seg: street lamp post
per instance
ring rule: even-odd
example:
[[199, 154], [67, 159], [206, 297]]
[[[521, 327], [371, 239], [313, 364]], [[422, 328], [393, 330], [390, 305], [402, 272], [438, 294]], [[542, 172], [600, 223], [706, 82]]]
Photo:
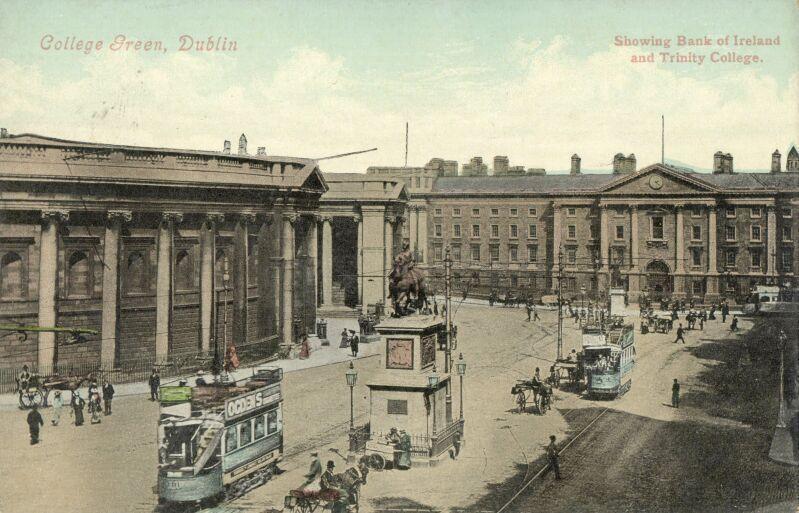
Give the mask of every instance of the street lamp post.
[[463, 354], [460, 352], [457, 367], [457, 372], [459, 376], [460, 382], [460, 410], [459, 418], [462, 422], [464, 418], [463, 409], [463, 381], [466, 370], [466, 363], [463, 358]]
[[784, 428], [787, 426], [787, 412], [785, 403], [784, 390], [784, 354], [787, 341], [787, 336], [783, 330], [781, 330], [778, 339], [778, 343], [780, 351], [779, 390], [779, 401], [780, 399], [777, 427]]
[[[452, 317], [451, 306], [451, 294], [452, 268], [451, 249], [447, 244], [445, 258], [445, 305], [446, 309], [445, 330], [446, 339], [445, 356], [445, 373], [450, 373], [452, 365], [452, 359], [451, 355], [452, 347], [452, 328], [451, 321]], [[446, 405], [447, 423], [452, 422], [452, 404], [451, 385], [449, 380], [446, 385]]]
[[429, 387], [432, 391], [431, 395], [432, 397], [432, 413], [433, 417], [432, 422], [432, 437], [435, 437], [437, 433], [436, 414], [436, 399], [435, 397], [440, 378], [436, 371], [436, 367], [434, 364], [432, 373], [428, 377], [428, 383]]
[[354, 452], [356, 444], [354, 422], [354, 388], [357, 382], [357, 372], [354, 368], [353, 362], [350, 361], [349, 367], [345, 374], [346, 382], [350, 389], [350, 427], [349, 432], [350, 452]]

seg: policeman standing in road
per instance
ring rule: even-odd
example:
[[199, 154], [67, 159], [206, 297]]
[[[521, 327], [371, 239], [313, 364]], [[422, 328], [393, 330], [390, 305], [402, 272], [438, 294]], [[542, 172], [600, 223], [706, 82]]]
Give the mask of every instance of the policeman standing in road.
[[557, 446], [555, 442], [556, 438], [555, 435], [550, 435], [550, 442], [547, 448], [547, 456], [549, 464], [551, 469], [555, 474], [555, 479], [560, 480], [561, 478], [559, 466], [559, 452]]

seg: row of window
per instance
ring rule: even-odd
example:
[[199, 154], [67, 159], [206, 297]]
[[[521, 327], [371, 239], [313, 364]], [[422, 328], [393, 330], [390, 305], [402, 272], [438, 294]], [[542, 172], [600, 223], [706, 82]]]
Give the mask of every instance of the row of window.
[[[650, 220], [650, 238], [654, 240], [664, 240], [664, 218], [660, 216], [652, 216]], [[762, 241], [763, 230], [760, 225], [751, 225], [750, 230], [750, 241]], [[702, 239], [702, 226], [693, 224], [690, 228], [691, 240], [698, 241]], [[725, 240], [730, 241], [736, 241], [736, 225], [726, 225], [725, 230]], [[625, 240], [625, 225], [616, 225], [614, 232], [615, 240]], [[782, 227], [782, 241], [788, 242], [792, 240], [792, 227], [787, 225]], [[519, 225], [511, 224], [508, 229], [510, 239], [519, 239]], [[538, 235], [537, 224], [529, 224], [527, 234], [528, 239], [536, 239]], [[567, 225], [567, 239], [577, 239], [577, 225]], [[452, 238], [462, 238], [462, 228], [460, 224], [452, 224]], [[479, 238], [481, 234], [481, 224], [472, 224], [470, 233], [472, 238]], [[490, 238], [500, 238], [500, 225], [492, 224], [490, 228]], [[595, 225], [590, 225], [590, 239], [599, 239], [599, 227]], [[443, 224], [434, 224], [434, 237], [443, 237]]]
[[[763, 267], [763, 248], [748, 248], [750, 259], [750, 267], [755, 269]], [[793, 267], [793, 248], [783, 248], [781, 254], [783, 271], [790, 272]], [[736, 267], [738, 255], [738, 248], [728, 248], [723, 251], [725, 267]], [[690, 266], [695, 267], [703, 267], [703, 248], [691, 247], [690, 252]], [[614, 264], [625, 265], [626, 248], [611, 248], [611, 259]], [[566, 246], [564, 253], [565, 265], [577, 265], [577, 248], [573, 246]], [[481, 262], [481, 244], [470, 244], [469, 249], [470, 262], [477, 263]], [[526, 262], [531, 264], [538, 263], [538, 245], [527, 245]], [[518, 245], [508, 245], [508, 259], [510, 263], [520, 263], [520, 249]], [[493, 263], [500, 263], [500, 244], [491, 244], [489, 248], [489, 261]], [[460, 245], [452, 245], [451, 250], [452, 260], [457, 263], [462, 261], [462, 251]], [[441, 245], [434, 245], [434, 261], [441, 261], [443, 250]], [[591, 260], [598, 263], [599, 252], [594, 248], [591, 252]]]
[[[75, 247], [67, 249], [64, 273], [66, 297], [71, 299], [92, 297], [95, 284], [95, 272], [102, 268], [103, 263], [95, 255], [95, 250], [91, 247]], [[121, 263], [120, 276], [123, 295], [139, 295], [151, 293], [155, 286], [155, 262], [152, 261], [150, 249], [146, 247], [138, 248], [134, 247], [126, 249]], [[27, 285], [28, 263], [27, 252], [21, 249], [0, 251], [0, 300], [19, 300], [26, 299], [28, 294]], [[196, 261], [194, 248], [183, 248], [176, 251], [174, 259], [174, 285], [177, 292], [193, 291], [199, 289], [199, 266]], [[224, 269], [229, 267], [228, 248], [221, 248], [216, 251], [215, 269], [216, 287], [220, 290], [224, 288]], [[250, 285], [256, 284], [257, 254], [257, 245], [251, 244], [248, 257], [249, 277]]]
[[229, 453], [240, 448], [244, 447], [269, 435], [276, 433], [279, 429], [278, 409], [274, 409], [264, 414], [246, 420], [226, 428], [225, 439], [225, 453]]
[[[763, 211], [763, 207], [749, 207], [750, 217], [754, 219], [762, 218]], [[737, 218], [738, 209], [735, 207], [724, 207], [724, 215], [728, 218]], [[491, 217], [498, 217], [505, 210], [494, 207], [488, 209]], [[781, 210], [781, 215], [786, 218], [792, 218], [792, 209], [784, 206]], [[691, 217], [702, 217], [702, 208], [696, 207], [691, 209]], [[566, 207], [566, 216], [573, 217], [577, 215], [577, 211], [576, 207]], [[463, 210], [459, 207], [452, 207], [452, 217], [460, 217]], [[515, 217], [519, 215], [519, 208], [508, 208], [509, 217]], [[527, 208], [528, 216], [537, 216], [538, 208]], [[481, 215], [481, 208], [472, 208], [471, 213], [473, 217], [477, 217]], [[434, 216], [443, 216], [443, 207], [436, 207], [434, 210]], [[614, 209], [616, 216], [622, 216], [626, 214], [623, 209]]]

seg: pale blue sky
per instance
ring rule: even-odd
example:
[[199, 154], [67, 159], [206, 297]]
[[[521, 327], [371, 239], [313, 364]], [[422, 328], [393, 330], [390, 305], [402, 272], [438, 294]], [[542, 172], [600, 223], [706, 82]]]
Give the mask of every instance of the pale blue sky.
[[[316, 143], [278, 138], [274, 128], [251, 121], [229, 126], [277, 142], [279, 152], [310, 154], [366, 146], [391, 144], [401, 135], [403, 119], [428, 130], [411, 130], [428, 145], [419, 147], [411, 162], [420, 165], [434, 154], [464, 162], [473, 153], [489, 158], [494, 154], [509, 154], [512, 162], [556, 168], [567, 168], [570, 151], [562, 141], [594, 138], [587, 152], [613, 155], [615, 126], [599, 127], [579, 116], [559, 118], [554, 108], [548, 112], [542, 107], [571, 102], [547, 94], [573, 95], [575, 105], [594, 106], [602, 97], [590, 97], [595, 91], [566, 91], [562, 85], [538, 92], [521, 107], [514, 104], [540, 72], [558, 73], [552, 62], [566, 68], [595, 63], [586, 80], [603, 81], [602, 66], [595, 61], [613, 51], [613, 36], [648, 37], [746, 35], [781, 36], [780, 47], [756, 49], [765, 62], [755, 65], [656, 66], [669, 73], [668, 79], [685, 87], [684, 98], [659, 106], [639, 96], [655, 113], [692, 102], [693, 81], [707, 88], [695, 101], [710, 104], [719, 101], [735, 110], [735, 102], [774, 102], [767, 97], [753, 101], [752, 92], [769, 90], [773, 97], [797, 105], [792, 83], [799, 68], [799, 14], [795, 0], [722, 1], [568, 1], [531, 2], [413, 1], [400, 2], [314, 1], [276, 2], [146, 1], [142, 2], [96, 1], [74, 2], [6, 0], [0, 4], [0, 57], [21, 67], [13, 77], [18, 82], [28, 75], [41, 91], [28, 111], [0, 106], [0, 120], [11, 128], [47, 133], [82, 124], [81, 116], [94, 108], [88, 104], [73, 113], [48, 114], [46, 110], [70, 110], [81, 98], [52, 93], [77, 82], [101, 91], [85, 90], [85, 96], [125, 96], [132, 84], [122, 82], [118, 91], [102, 91], [100, 68], [140, 66], [144, 69], [173, 69], [178, 35], [222, 35], [239, 42], [236, 54], [191, 57], [202, 62], [196, 73], [179, 78], [200, 97], [258, 98], [250, 108], [275, 113], [284, 99], [274, 82], [287, 69], [324, 85], [321, 93], [310, 87], [297, 103], [297, 111], [313, 132], [320, 120], [308, 119], [318, 112], [321, 117], [339, 116], [344, 125], [314, 133]], [[41, 51], [39, 39], [47, 34], [109, 41], [120, 32], [132, 38], [164, 40], [169, 54], [137, 54], [135, 62], [116, 63], [104, 55]], [[139, 118], [127, 142], [162, 140], [173, 147], [208, 143], [228, 134], [214, 134], [206, 140], [161, 120], [160, 134], [146, 133]], [[783, 146], [794, 139], [799, 122], [794, 112], [777, 121], [757, 143]], [[548, 153], [525, 140], [526, 131], [540, 143], [543, 128], [528, 123], [540, 111], [541, 122], [563, 131], [557, 152]], [[105, 126], [94, 118], [91, 133], [122, 139], [129, 119]], [[705, 123], [708, 114], [688, 104], [679, 128]], [[213, 120], [228, 126], [216, 113], [197, 113], [198, 129], [206, 131]], [[369, 157], [376, 163], [397, 163], [398, 147]], [[728, 116], [736, 131], [753, 130], [751, 119]], [[459, 129], [458, 135], [429, 140], [456, 124], [485, 128]], [[630, 68], [631, 77], [614, 87], [635, 88], [641, 69]], [[673, 157], [703, 166], [705, 161], [686, 150]], [[617, 94], [606, 106], [617, 117], [624, 96]], [[618, 74], [618, 62], [608, 59], [607, 76]], [[355, 171], [372, 161], [355, 159]], [[527, 119], [507, 122], [517, 111]], [[777, 128], [786, 133], [781, 140], [770, 132]], [[637, 147], [621, 147], [620, 151], [642, 153]], [[510, 102], [491, 111], [498, 98]], [[739, 73], [747, 89], [738, 92]], [[209, 100], [212, 110], [226, 103]], [[13, 95], [0, 93], [0, 99], [13, 101]], [[764, 146], [758, 152], [774, 151]], [[712, 98], [716, 86], [719, 98]]]

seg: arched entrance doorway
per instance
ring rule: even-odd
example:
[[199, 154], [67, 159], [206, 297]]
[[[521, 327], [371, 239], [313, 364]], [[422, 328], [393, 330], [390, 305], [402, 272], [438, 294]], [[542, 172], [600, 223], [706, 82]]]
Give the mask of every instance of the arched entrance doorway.
[[646, 284], [651, 298], [656, 299], [671, 296], [673, 289], [673, 278], [671, 275], [670, 270], [667, 264], [661, 260], [655, 260], [646, 265]]

